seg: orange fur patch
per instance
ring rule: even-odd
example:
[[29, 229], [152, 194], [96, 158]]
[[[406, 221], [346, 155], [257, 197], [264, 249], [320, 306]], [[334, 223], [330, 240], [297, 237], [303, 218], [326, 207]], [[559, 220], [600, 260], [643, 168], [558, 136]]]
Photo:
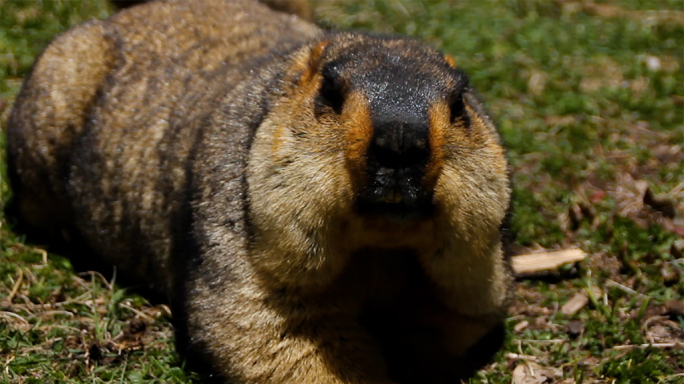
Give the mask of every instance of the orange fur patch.
[[457, 68], [457, 64], [454, 58], [451, 56], [445, 53], [444, 58], [451, 67], [455, 69]]
[[449, 120], [450, 114], [449, 107], [446, 102], [441, 102], [432, 106], [429, 111], [429, 120], [430, 124], [429, 133], [430, 159], [427, 165], [425, 174], [424, 183], [425, 188], [433, 189], [439, 176], [445, 160], [444, 148], [446, 143], [448, 133], [447, 131], [451, 125]]
[[370, 110], [367, 99], [361, 93], [351, 93], [346, 101], [342, 118], [344, 119], [347, 130], [347, 135], [348, 145], [346, 151], [346, 161], [353, 187], [357, 191], [361, 190], [366, 179], [367, 151], [373, 137], [373, 129]]

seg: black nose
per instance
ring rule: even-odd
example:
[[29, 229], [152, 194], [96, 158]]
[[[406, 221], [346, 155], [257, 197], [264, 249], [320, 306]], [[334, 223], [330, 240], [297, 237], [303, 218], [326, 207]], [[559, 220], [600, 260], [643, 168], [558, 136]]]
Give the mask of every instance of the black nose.
[[407, 122], [399, 122], [395, 121], [386, 123], [374, 127], [374, 135], [373, 140], [369, 149], [369, 156], [375, 159], [380, 166], [392, 169], [402, 169], [425, 165], [429, 157], [429, 129], [426, 124]]

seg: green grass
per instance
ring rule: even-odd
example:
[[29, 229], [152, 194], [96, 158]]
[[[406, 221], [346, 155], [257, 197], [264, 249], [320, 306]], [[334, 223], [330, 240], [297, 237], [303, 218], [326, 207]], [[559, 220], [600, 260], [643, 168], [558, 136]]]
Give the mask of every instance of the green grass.
[[[684, 298], [684, 262], [674, 243], [684, 235], [684, 1], [661, 1], [611, 0], [594, 3], [544, 0], [455, 1], [423, 0], [318, 0], [315, 15], [323, 25], [342, 29], [353, 28], [414, 36], [451, 54], [470, 76], [473, 86], [482, 93], [509, 149], [514, 185], [513, 220], [517, 251], [579, 246], [590, 254], [586, 262], [564, 268], [551, 279], [522, 279], [507, 323], [509, 330], [505, 348], [472, 383], [510, 384], [514, 368], [524, 363], [511, 354], [522, 355], [531, 364], [556, 368], [550, 381], [562, 383], [669, 384], [684, 383], [684, 350], [662, 347], [684, 339], [684, 318], [663, 315], [668, 301]], [[24, 244], [20, 233], [13, 232], [3, 217], [0, 240], [0, 381], [24, 383], [191, 382], [194, 375], [185, 371], [172, 346], [172, 332], [164, 307], [155, 306], [96, 275], [75, 276], [67, 259], [51, 254], [46, 265], [38, 248]], [[11, 104], [33, 60], [54, 35], [85, 19], [107, 16], [113, 10], [103, 1], [45, 1], [17, 2], [0, 0], [0, 124], [4, 125]], [[678, 211], [674, 219], [642, 203], [646, 186]], [[570, 316], [559, 309], [579, 292], [591, 292], [589, 304]], [[10, 192], [4, 179], [0, 184], [1, 200], [6, 201]], [[136, 317], [148, 325], [141, 331], [130, 323]], [[579, 325], [580, 332], [568, 332], [568, 325]], [[6, 299], [17, 286], [11, 301]]]

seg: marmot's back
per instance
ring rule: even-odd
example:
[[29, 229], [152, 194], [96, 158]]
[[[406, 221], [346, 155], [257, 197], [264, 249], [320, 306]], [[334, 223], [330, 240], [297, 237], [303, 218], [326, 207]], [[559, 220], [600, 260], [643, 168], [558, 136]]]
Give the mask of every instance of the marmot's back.
[[[90, 22], [72, 29], [56, 39], [40, 57], [19, 98], [8, 131], [10, 174], [18, 191], [18, 204], [29, 227], [61, 234], [74, 228], [92, 247], [123, 268], [146, 276], [150, 263], [166, 265], [172, 236], [169, 223], [180, 201], [176, 193], [185, 183], [186, 160], [198, 127], [213, 111], [221, 99], [241, 82], [250, 81], [254, 69], [321, 33], [317, 27], [296, 17], [269, 10], [266, 6], [250, 0], [209, 0], [200, 2], [178, 1], [143, 4], [123, 11], [104, 21]], [[131, 259], [125, 255], [142, 253], [144, 257]]]

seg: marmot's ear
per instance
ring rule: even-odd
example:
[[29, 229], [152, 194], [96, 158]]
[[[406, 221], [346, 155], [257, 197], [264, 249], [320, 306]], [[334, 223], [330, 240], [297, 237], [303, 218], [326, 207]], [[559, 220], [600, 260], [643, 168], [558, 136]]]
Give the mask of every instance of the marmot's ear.
[[444, 57], [445, 60], [452, 68], [457, 69], [458, 67], [455, 60], [451, 55], [445, 54]]
[[296, 63], [297, 70], [300, 74], [298, 81], [300, 85], [305, 85], [310, 83], [316, 76], [315, 76], [319, 71], [320, 62], [324, 52], [329, 43], [330, 42], [324, 40], [309, 49]]

